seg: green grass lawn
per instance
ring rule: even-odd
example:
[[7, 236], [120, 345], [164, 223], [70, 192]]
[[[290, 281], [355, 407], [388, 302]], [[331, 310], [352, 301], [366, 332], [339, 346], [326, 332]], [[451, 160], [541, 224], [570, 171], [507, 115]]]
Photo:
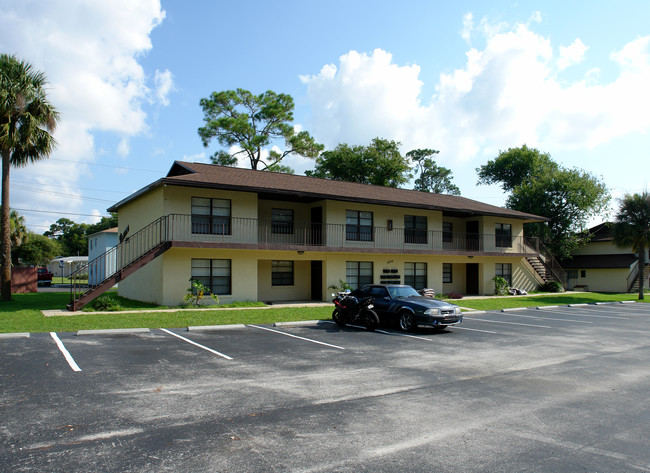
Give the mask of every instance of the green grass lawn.
[[[638, 301], [638, 294], [619, 294], [587, 292], [589, 293], [565, 293], [510, 297], [498, 297], [483, 299], [469, 299], [451, 300], [449, 301], [463, 307], [480, 310], [497, 310], [507, 308], [532, 307], [550, 305], [563, 305], [585, 303], [608, 302], [633, 301]], [[644, 299], [645, 302], [650, 299]]]
[[0, 303], [0, 333], [25, 332], [61, 332], [94, 329], [123, 328], [163, 328], [186, 327], [192, 325], [249, 324], [261, 324], [285, 321], [313, 320], [330, 317], [332, 309], [328, 307], [304, 308], [275, 308], [271, 307], [258, 309], [248, 308], [233, 310], [222, 309], [207, 311], [200, 311], [189, 309], [176, 312], [155, 312], [149, 311], [159, 306], [119, 298], [121, 304], [128, 310], [139, 310], [129, 314], [83, 312], [69, 313], [75, 315], [46, 317], [40, 311], [63, 309], [69, 301], [69, 293], [39, 293], [37, 294], [14, 294], [12, 302]]
[[[199, 311], [190, 309], [177, 312], [154, 312], [158, 306], [119, 298], [120, 304], [129, 310], [139, 310], [131, 314], [79, 312], [69, 316], [44, 317], [40, 310], [55, 309], [63, 309], [69, 301], [69, 293], [39, 293], [37, 294], [14, 294], [12, 302], [0, 303], [0, 333], [21, 332], [69, 332], [88, 329], [129, 328], [177, 328], [196, 325], [245, 324], [266, 324], [275, 322], [326, 319], [331, 317], [332, 307], [314, 307], [276, 308], [272, 306], [260, 309], [248, 308], [233, 310], [226, 309], [205, 311]], [[600, 302], [612, 302], [638, 299], [634, 294], [571, 293], [508, 298], [466, 299], [450, 301], [465, 307], [481, 310], [494, 310], [505, 308]]]

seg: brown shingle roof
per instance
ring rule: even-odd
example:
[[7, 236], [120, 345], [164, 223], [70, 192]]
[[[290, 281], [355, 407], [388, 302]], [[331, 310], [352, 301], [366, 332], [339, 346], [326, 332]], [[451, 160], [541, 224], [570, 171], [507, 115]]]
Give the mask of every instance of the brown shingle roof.
[[528, 221], [546, 221], [544, 217], [502, 208], [462, 197], [444, 194], [437, 194], [417, 191], [322, 179], [303, 176], [277, 173], [214, 165], [176, 161], [166, 177], [146, 187], [108, 209], [115, 212], [120, 207], [138, 196], [160, 185], [172, 185], [226, 189], [254, 192], [264, 195], [311, 201], [326, 199], [437, 210], [461, 216], [480, 215], [491, 215], [522, 219]]

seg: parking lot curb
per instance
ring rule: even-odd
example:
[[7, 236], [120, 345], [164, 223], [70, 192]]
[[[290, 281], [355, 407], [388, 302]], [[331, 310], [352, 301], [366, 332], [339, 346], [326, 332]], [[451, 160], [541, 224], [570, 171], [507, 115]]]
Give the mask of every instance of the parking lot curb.
[[470, 311], [462, 312], [462, 315], [465, 316], [473, 315], [478, 314], [484, 314], [488, 312], [484, 310], [472, 310]]
[[537, 306], [536, 309], [537, 310], [551, 309], [555, 308], [559, 308], [561, 306], [555, 305], [550, 305], [548, 306]]
[[519, 307], [521, 308], [505, 308], [501, 309], [501, 312], [518, 311], [525, 310], [528, 308], [524, 307]]
[[567, 307], [585, 307], [589, 305], [588, 303], [579, 303], [575, 304], [568, 304]]
[[274, 327], [293, 326], [308, 326], [317, 325], [322, 321], [318, 320], [311, 320], [309, 321], [299, 321], [281, 322], [277, 322], [273, 324]]
[[621, 304], [636, 304], [636, 301], [620, 301]]
[[111, 329], [89, 330], [80, 330], [76, 332], [76, 335], [116, 335], [129, 334], [150, 333], [150, 328], [127, 328], [125, 329]]
[[28, 338], [30, 337], [30, 333], [4, 333], [0, 334], [0, 339], [7, 339], [24, 338]]
[[189, 331], [213, 331], [228, 330], [241, 329], [247, 327], [243, 324], [226, 324], [224, 325], [219, 325], [197, 326], [188, 326], [187, 329]]

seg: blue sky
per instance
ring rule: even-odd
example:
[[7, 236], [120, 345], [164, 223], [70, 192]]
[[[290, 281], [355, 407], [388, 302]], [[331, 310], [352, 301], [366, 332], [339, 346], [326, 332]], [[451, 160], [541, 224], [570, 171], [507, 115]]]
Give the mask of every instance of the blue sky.
[[[506, 149], [526, 143], [552, 155], [562, 166], [582, 168], [603, 178], [614, 198], [648, 189], [648, 173], [640, 163], [649, 163], [650, 99], [650, 1], [515, 2], [511, 1], [422, 1], [234, 2], [127, 0], [96, 2], [69, 0], [0, 0], [0, 51], [18, 55], [48, 75], [51, 100], [63, 115], [55, 136], [60, 144], [49, 161], [12, 172], [12, 206], [25, 216], [29, 227], [40, 234], [63, 215], [77, 222], [94, 222], [111, 204], [164, 175], [175, 160], [206, 162], [218, 146], [203, 147], [196, 131], [203, 124], [199, 100], [214, 91], [244, 88], [258, 94], [266, 90], [291, 94], [296, 102], [294, 125], [308, 131], [329, 150], [339, 143], [368, 144], [374, 136], [401, 141], [403, 152], [422, 147], [440, 149], [438, 163], [451, 169], [463, 196], [502, 206], [505, 197], [497, 186], [476, 186], [476, 168]], [[297, 158], [286, 161], [299, 172], [313, 168], [313, 161]]]

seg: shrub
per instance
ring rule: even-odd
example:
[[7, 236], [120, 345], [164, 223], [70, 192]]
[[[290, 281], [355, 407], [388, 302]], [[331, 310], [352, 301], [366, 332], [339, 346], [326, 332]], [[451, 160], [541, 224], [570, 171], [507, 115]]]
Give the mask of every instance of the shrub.
[[564, 288], [562, 284], [556, 281], [548, 281], [541, 286], [540, 289], [541, 292], [546, 292], [555, 293], [564, 292]]
[[495, 286], [494, 294], [497, 295], [504, 295], [508, 294], [508, 281], [504, 278], [500, 276], [495, 276], [493, 279]]
[[463, 297], [463, 295], [459, 293], [456, 293], [452, 291], [450, 293], [449, 291], [448, 298], [451, 299], [462, 299]]
[[100, 311], [120, 311], [124, 309], [116, 298], [112, 295], [102, 295], [94, 301], [92, 305], [95, 310]]
[[210, 297], [214, 300], [219, 304], [219, 300], [218, 295], [211, 293], [210, 292], [208, 287], [204, 285], [200, 280], [190, 279], [191, 287], [187, 289], [187, 293], [184, 298], [185, 302], [199, 307], [201, 299], [204, 297], [204, 293], [209, 293]]

